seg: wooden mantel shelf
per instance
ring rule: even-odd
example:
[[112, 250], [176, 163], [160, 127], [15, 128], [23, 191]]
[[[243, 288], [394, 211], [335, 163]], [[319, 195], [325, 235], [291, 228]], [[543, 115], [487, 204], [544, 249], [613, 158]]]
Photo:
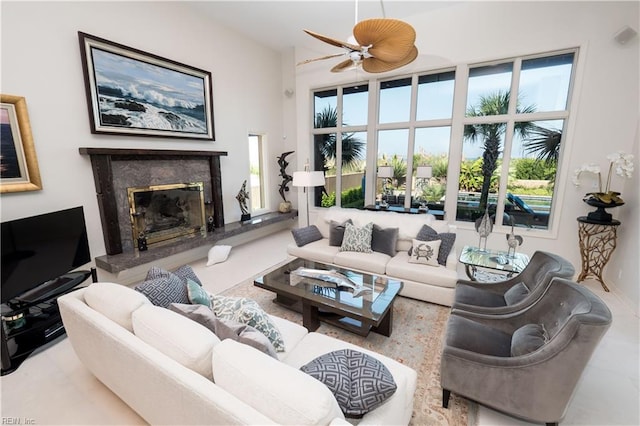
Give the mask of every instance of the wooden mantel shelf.
[[246, 222], [236, 222], [228, 224], [204, 235], [187, 238], [168, 244], [155, 246], [146, 251], [141, 252], [137, 250], [133, 252], [114, 255], [104, 255], [95, 258], [96, 266], [111, 273], [116, 274], [128, 269], [141, 265], [154, 262], [167, 257], [192, 249], [208, 245], [214, 246], [218, 241], [258, 229], [273, 224], [297, 218], [298, 213], [296, 209], [286, 213], [273, 212], [257, 216]]

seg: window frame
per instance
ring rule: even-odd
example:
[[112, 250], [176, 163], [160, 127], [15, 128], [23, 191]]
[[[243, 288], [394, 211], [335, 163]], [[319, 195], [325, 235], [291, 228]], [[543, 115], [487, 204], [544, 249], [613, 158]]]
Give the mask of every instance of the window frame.
[[[312, 107], [311, 145], [314, 152], [313, 139], [316, 134], [334, 133], [340, 141], [344, 132], [367, 132], [365, 204], [374, 204], [376, 195], [376, 173], [378, 153], [378, 131], [383, 130], [409, 129], [407, 157], [407, 182], [412, 181], [416, 128], [450, 127], [449, 159], [462, 159], [464, 125], [497, 122], [506, 122], [508, 127], [501, 157], [511, 159], [514, 122], [519, 121], [539, 121], [564, 120], [561, 145], [549, 222], [547, 229], [526, 228], [518, 227], [518, 231], [535, 234], [536, 237], [557, 238], [560, 219], [559, 211], [563, 204], [570, 160], [568, 154], [571, 150], [571, 137], [574, 131], [575, 109], [579, 101], [577, 88], [580, 84], [584, 67], [584, 46], [574, 46], [555, 50], [530, 54], [522, 54], [510, 57], [434, 69], [422, 70], [406, 74], [380, 77], [373, 75], [369, 78], [361, 80], [358, 84], [368, 84], [368, 124], [344, 127], [339, 121], [337, 127], [316, 129], [314, 125], [316, 108]], [[574, 57], [569, 81], [566, 106], [564, 110], [515, 114], [518, 92], [518, 88], [522, 63], [526, 60], [560, 55], [573, 53]], [[513, 62], [510, 91], [509, 114], [477, 117], [466, 117], [466, 107], [470, 69], [478, 67]], [[451, 118], [441, 119], [416, 120], [417, 109], [418, 83], [421, 76], [454, 72], [454, 88]], [[380, 90], [384, 82], [406, 79], [411, 77], [411, 96], [410, 117], [409, 122], [379, 123], [380, 104]], [[462, 229], [476, 230], [471, 222], [456, 220], [458, 191], [461, 161], [448, 161], [445, 203], [446, 220]], [[337, 114], [342, 117], [342, 100], [343, 88], [355, 85], [353, 81], [310, 89], [311, 99], [318, 91], [337, 90]], [[497, 216], [502, 217], [508, 179], [501, 179], [498, 194]], [[341, 188], [341, 163], [336, 161], [336, 189]], [[502, 161], [501, 176], [508, 176], [509, 161]], [[499, 224], [493, 229], [500, 232], [508, 232], [510, 226]], [[405, 196], [405, 208], [411, 205], [411, 189], [409, 184], [407, 190], [409, 197]], [[338, 143], [336, 157], [341, 158], [341, 147]], [[340, 207], [340, 201], [338, 196], [335, 204]]]

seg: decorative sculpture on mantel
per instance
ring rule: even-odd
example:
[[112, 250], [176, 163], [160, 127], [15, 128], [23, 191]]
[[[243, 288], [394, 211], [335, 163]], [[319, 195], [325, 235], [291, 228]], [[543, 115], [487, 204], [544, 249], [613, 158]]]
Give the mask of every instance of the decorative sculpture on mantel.
[[246, 199], [249, 199], [249, 194], [246, 189], [247, 181], [246, 179], [243, 183], [241, 188], [236, 197], [239, 203], [240, 208], [242, 212], [241, 218], [241, 222], [245, 222], [251, 219], [248, 208]]
[[519, 235], [514, 235], [514, 221], [513, 217], [510, 218], [511, 224], [511, 232], [506, 235], [507, 243], [509, 248], [508, 251], [508, 257], [514, 257], [516, 252], [516, 248], [521, 245], [522, 245], [523, 241], [523, 237]]
[[292, 176], [287, 174], [286, 169], [289, 163], [286, 161], [286, 157], [296, 151], [290, 151], [281, 154], [278, 158], [278, 163], [280, 167], [280, 176], [284, 179], [281, 183], [279, 188], [279, 192], [283, 200], [283, 201], [279, 206], [279, 211], [282, 213], [287, 213], [291, 211], [291, 202], [287, 201], [284, 193], [289, 191], [289, 183], [293, 180]]
[[[493, 227], [493, 222], [489, 214], [487, 206], [484, 215], [480, 218], [476, 220], [475, 224], [475, 228], [479, 235], [479, 249], [486, 251], [487, 237], [491, 234]], [[483, 238], [484, 240], [484, 246], [482, 246]]]

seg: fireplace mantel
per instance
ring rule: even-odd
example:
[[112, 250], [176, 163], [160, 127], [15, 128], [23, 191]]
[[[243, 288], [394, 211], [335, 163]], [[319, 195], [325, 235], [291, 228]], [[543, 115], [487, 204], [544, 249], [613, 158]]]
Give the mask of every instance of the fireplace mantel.
[[[208, 170], [205, 174], [206, 180], [210, 182], [210, 200], [213, 205], [214, 226], [219, 229], [225, 226], [224, 220], [220, 156], [227, 156], [227, 152], [215, 151], [136, 149], [97, 148], [84, 147], [79, 149], [79, 153], [90, 157], [92, 166], [104, 237], [105, 247], [108, 255], [116, 255], [128, 251], [127, 247], [123, 247], [122, 225], [119, 216], [122, 206], [118, 207], [117, 198], [122, 195], [115, 190], [114, 180], [123, 178], [119, 173], [114, 173], [114, 162], [129, 162], [133, 163], [141, 161], [176, 161], [176, 166], [184, 168], [184, 162], [206, 160], [208, 164]], [[145, 171], [133, 168], [132, 173], [141, 174]], [[144, 184], [154, 184], [158, 182], [148, 182]], [[154, 180], [158, 180], [158, 176], [154, 176]]]

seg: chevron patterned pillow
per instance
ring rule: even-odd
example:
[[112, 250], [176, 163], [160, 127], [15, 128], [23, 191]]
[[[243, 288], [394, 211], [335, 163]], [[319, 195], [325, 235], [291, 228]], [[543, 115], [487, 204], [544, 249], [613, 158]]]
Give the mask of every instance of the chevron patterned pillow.
[[392, 375], [383, 363], [368, 354], [350, 349], [345, 349], [328, 353], [317, 358], [301, 367], [301, 371], [305, 372], [325, 384], [334, 395], [341, 409], [346, 417], [358, 418], [381, 405], [396, 392], [397, 386]]

